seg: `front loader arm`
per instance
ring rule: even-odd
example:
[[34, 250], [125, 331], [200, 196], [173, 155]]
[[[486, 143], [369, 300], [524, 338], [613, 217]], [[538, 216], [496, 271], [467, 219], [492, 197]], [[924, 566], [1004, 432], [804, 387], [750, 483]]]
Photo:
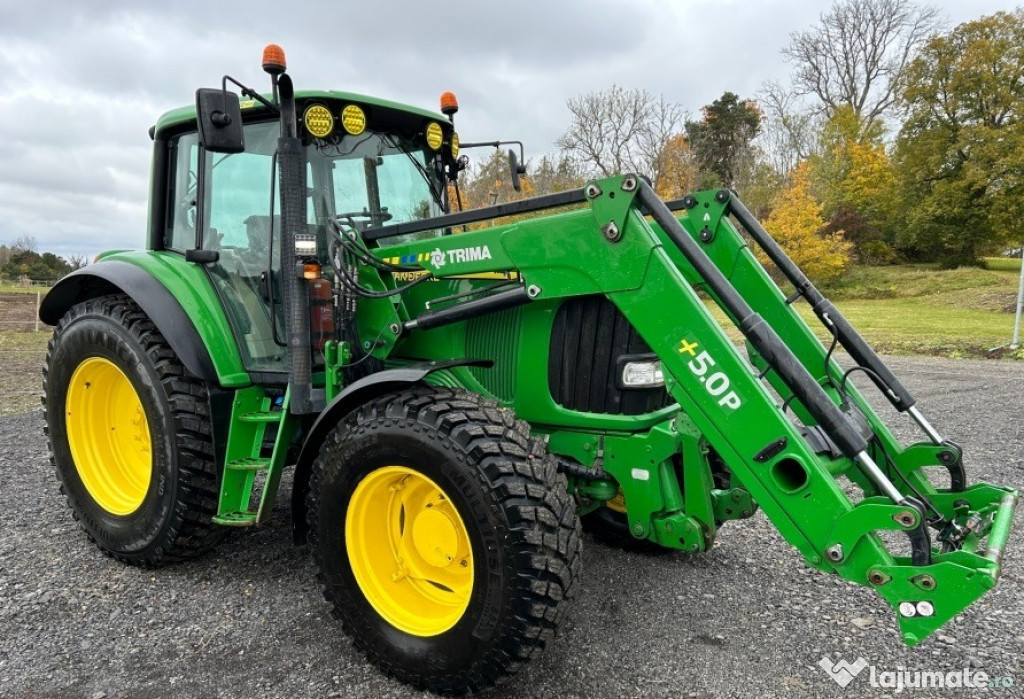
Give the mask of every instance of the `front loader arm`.
[[[767, 276], [726, 218], [728, 197], [703, 194], [691, 200], [688, 215], [678, 220], [643, 180], [629, 175], [590, 183], [584, 193], [590, 208], [381, 250], [381, 258], [415, 262], [439, 279], [504, 271], [518, 273], [520, 284], [432, 309], [397, 304], [392, 311], [406, 331], [416, 331], [497, 309], [497, 305], [598, 293], [608, 296], [659, 357], [672, 397], [782, 534], [813, 566], [875, 589], [896, 609], [905, 642], [914, 645], [995, 586], [1016, 500], [1016, 491], [984, 484], [936, 490], [925, 477], [923, 468], [940, 465], [950, 446], [932, 443], [903, 448], [853, 387], [837, 390], [838, 365], [825, 363], [824, 349]], [[747, 338], [755, 370], [709, 313], [693, 285], [706, 290]], [[910, 556], [892, 554], [878, 531], [899, 532], [908, 539]], [[954, 546], [932, 547], [929, 529], [965, 531]], [[805, 427], [817, 427], [833, 447], [824, 454], [805, 438]], [[862, 487], [866, 497], [855, 504], [836, 479], [844, 475]], [[798, 424], [774, 397], [768, 385], [790, 400]], [[632, 468], [631, 477], [643, 481], [658, 477], [653, 469]], [[387, 288], [396, 283], [385, 273], [376, 282]], [[444, 224], [438, 219], [422, 223], [425, 228]]]

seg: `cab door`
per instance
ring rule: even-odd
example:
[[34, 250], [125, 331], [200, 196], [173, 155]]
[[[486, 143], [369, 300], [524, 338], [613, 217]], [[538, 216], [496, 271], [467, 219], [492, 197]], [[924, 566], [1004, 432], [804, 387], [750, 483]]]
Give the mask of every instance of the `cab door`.
[[252, 372], [288, 372], [287, 350], [280, 340], [284, 333], [279, 284], [280, 260], [274, 242], [280, 232], [279, 200], [272, 188], [276, 180], [274, 153], [279, 133], [277, 121], [245, 125], [245, 151], [240, 153], [209, 153], [200, 146], [194, 133], [179, 136], [173, 144], [170, 207], [172, 219], [167, 247], [184, 252], [195, 247], [197, 225], [200, 229], [201, 249], [216, 253], [216, 261], [203, 263], [228, 317], [246, 369]]

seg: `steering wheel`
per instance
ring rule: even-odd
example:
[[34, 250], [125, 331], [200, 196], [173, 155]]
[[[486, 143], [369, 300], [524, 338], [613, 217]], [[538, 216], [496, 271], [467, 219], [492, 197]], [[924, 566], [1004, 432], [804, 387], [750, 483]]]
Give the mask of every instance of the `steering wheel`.
[[[347, 222], [350, 227], [357, 230], [364, 230], [373, 224], [375, 215], [366, 209], [361, 211], [340, 213], [336, 214], [333, 218], [340, 222]], [[391, 220], [393, 216], [386, 207], [382, 207], [381, 211], [378, 217], [380, 222], [383, 223]], [[360, 225], [356, 223], [357, 219], [360, 220]]]

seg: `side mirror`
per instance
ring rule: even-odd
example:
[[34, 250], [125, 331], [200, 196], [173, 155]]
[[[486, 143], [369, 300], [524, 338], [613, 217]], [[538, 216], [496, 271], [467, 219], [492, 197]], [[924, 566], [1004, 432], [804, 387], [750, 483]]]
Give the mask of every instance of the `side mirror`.
[[208, 88], [199, 88], [196, 93], [196, 104], [199, 141], [207, 151], [218, 153], [238, 153], [244, 151], [244, 144], [239, 99], [237, 95], [222, 89]]
[[509, 163], [512, 185], [515, 191], [521, 191], [521, 183], [520, 176], [526, 174], [526, 166], [520, 163], [513, 149], [508, 149], [508, 155]]

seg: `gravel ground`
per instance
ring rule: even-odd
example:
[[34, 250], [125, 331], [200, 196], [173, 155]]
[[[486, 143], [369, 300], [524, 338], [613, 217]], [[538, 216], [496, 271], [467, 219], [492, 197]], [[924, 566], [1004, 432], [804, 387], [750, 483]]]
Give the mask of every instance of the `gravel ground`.
[[[61, 499], [47, 462], [39, 412], [0, 418], [0, 697], [363, 697], [421, 696], [381, 675], [364, 661], [328, 614], [316, 585], [307, 549], [293, 547], [284, 505], [270, 526], [238, 534], [201, 560], [153, 571], [125, 567], [99, 554], [78, 530]], [[761, 514], [749, 520], [725, 526], [713, 551], [699, 556], [637, 557], [586, 540], [584, 581], [560, 639], [510, 685], [491, 694], [516, 697], [810, 697], [882, 695], [885, 690], [870, 688], [866, 670], [843, 690], [816, 665], [821, 656], [852, 661], [861, 656], [882, 672], [901, 668], [948, 672], [974, 666], [992, 675], [1015, 676], [1017, 687], [981, 691], [986, 696], [1024, 696], [1024, 516], [1018, 515], [1003, 578], [995, 590], [914, 650], [901, 645], [891, 609], [870, 591], [807, 569]], [[1024, 487], [1024, 364], [894, 357], [891, 362], [937, 428], [963, 443], [971, 479]], [[917, 439], [907, 419], [892, 419], [903, 439]], [[936, 696], [939, 692], [907, 689], [901, 696]], [[286, 482], [280, 502], [288, 503]]]

